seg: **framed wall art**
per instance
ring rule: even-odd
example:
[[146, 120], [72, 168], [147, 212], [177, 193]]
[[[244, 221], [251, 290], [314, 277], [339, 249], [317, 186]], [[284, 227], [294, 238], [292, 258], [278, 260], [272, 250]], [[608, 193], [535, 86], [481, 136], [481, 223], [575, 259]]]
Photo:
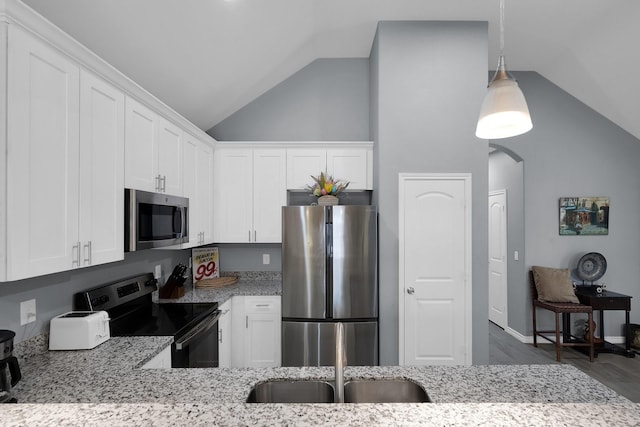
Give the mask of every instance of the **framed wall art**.
[[559, 199], [559, 235], [608, 235], [609, 225], [609, 217], [610, 205], [608, 197], [563, 197]]

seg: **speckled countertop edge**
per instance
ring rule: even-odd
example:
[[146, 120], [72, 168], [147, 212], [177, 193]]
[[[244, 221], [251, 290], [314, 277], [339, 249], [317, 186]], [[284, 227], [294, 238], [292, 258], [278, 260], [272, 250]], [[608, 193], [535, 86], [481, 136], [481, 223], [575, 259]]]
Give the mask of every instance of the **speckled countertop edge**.
[[[332, 380], [333, 368], [190, 369], [150, 370], [137, 369], [172, 342], [172, 337], [115, 337], [92, 350], [52, 352], [46, 350], [46, 338], [41, 336], [16, 346], [23, 372], [23, 379], [13, 391], [21, 403], [7, 406], [3, 414], [5, 425], [108, 425], [292, 425], [505, 425], [575, 424], [577, 419], [581, 425], [640, 425], [640, 404], [634, 404], [570, 365], [538, 365], [429, 367], [346, 367], [345, 378], [409, 378], [424, 386], [434, 403], [420, 404], [243, 404], [253, 384], [268, 379], [291, 379], [302, 378]], [[177, 302], [223, 302], [235, 295], [280, 295], [280, 280], [241, 280], [237, 285], [215, 290], [194, 290]]]

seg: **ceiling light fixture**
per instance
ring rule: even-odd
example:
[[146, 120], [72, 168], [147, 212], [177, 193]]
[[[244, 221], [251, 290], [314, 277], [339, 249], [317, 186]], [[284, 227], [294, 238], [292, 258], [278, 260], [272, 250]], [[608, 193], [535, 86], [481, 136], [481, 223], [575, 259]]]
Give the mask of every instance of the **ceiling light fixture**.
[[506, 70], [503, 52], [504, 48], [504, 0], [500, 0], [500, 52], [496, 71], [489, 85], [481, 107], [476, 130], [476, 137], [484, 139], [497, 139], [511, 137], [523, 134], [531, 130], [533, 126], [525, 98], [516, 81]]

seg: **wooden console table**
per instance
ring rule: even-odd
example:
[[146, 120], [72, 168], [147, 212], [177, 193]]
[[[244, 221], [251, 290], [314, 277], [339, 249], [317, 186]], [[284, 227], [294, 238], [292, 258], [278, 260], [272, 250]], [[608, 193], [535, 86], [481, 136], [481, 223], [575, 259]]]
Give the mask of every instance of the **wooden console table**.
[[[596, 292], [596, 286], [576, 286], [575, 293], [582, 304], [589, 305], [595, 310], [599, 311], [599, 323], [597, 326], [601, 343], [596, 342], [595, 353], [612, 353], [621, 354], [631, 358], [635, 357], [635, 353], [631, 350], [630, 324], [631, 296], [626, 295], [606, 290], [601, 293]], [[625, 310], [625, 348], [610, 343], [605, 340], [604, 331], [604, 310]], [[563, 319], [564, 323], [563, 328], [564, 331], [570, 331], [570, 315], [566, 314]], [[565, 334], [565, 338], [571, 339], [570, 334]]]

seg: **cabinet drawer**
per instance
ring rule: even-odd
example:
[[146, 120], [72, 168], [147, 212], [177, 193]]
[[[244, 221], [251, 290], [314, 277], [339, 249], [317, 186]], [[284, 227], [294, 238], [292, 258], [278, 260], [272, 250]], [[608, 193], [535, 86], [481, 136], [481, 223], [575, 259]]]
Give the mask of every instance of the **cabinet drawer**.
[[245, 313], [275, 313], [279, 314], [281, 305], [281, 298], [278, 296], [261, 297], [253, 296], [246, 296], [245, 299]]

